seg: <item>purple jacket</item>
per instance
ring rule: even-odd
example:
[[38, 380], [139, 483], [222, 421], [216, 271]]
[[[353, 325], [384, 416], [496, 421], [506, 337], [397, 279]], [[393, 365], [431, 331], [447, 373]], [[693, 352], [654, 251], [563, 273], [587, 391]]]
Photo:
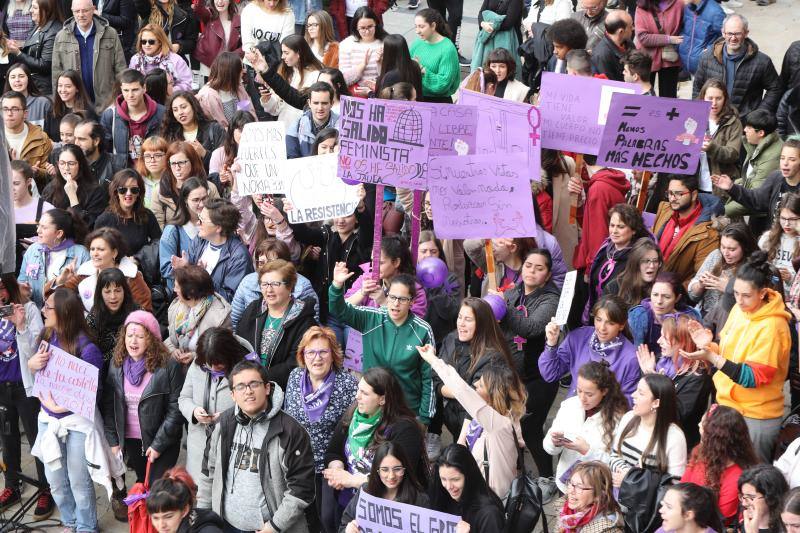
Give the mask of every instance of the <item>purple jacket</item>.
[[[417, 316], [424, 319], [427, 311], [427, 299], [425, 291], [419, 282], [415, 282], [416, 290], [416, 295], [412, 303], [410, 311]], [[360, 291], [365, 278], [368, 274], [362, 274], [345, 293], [345, 299]], [[369, 297], [366, 297], [359, 306], [366, 307], [372, 307], [376, 308], [381, 307], [373, 300]]]
[[613, 350], [606, 356], [594, 351], [590, 347], [590, 339], [595, 327], [587, 326], [573, 330], [557, 348], [546, 347], [537, 361], [542, 378], [548, 382], [553, 382], [559, 379], [569, 371], [572, 377], [572, 382], [567, 397], [575, 395], [578, 369], [587, 362], [607, 360], [620, 385], [623, 393], [629, 400], [639, 381], [641, 373], [634, 346], [627, 338], [622, 337], [623, 341], [621, 346]]
[[130, 61], [129, 68], [142, 72], [145, 76], [150, 72], [156, 68], [161, 68], [166, 71], [173, 77], [174, 87], [175, 91], [192, 91], [192, 72], [185, 60], [181, 56], [171, 51], [167, 57], [161, 56], [154, 60], [150, 58], [145, 58], [143, 54], [134, 54]]

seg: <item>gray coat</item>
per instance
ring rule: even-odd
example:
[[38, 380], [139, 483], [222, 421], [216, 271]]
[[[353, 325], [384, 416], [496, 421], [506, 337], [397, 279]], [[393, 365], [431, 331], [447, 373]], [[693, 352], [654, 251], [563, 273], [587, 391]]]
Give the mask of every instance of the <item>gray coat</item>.
[[[196, 329], [196, 335], [193, 339], [195, 345], [197, 340], [203, 332], [212, 327], [220, 327], [231, 329], [230, 314], [231, 308], [229, 303], [222, 297], [219, 294], [215, 293], [211, 304], [201, 319]], [[179, 337], [176, 331], [176, 317], [181, 304], [180, 300], [176, 298], [169, 306], [168, 312], [169, 336], [163, 341], [168, 350], [172, 351], [181, 346]]]

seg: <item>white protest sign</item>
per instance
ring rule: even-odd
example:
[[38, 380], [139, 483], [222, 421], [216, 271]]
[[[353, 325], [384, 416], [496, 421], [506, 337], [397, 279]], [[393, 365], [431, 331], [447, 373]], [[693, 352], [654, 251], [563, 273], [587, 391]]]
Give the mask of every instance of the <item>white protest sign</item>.
[[281, 122], [253, 122], [244, 126], [239, 144], [237, 160], [240, 169], [236, 177], [238, 191], [241, 196], [246, 196], [256, 194], [284, 194], [286, 189], [285, 174], [280, 173], [280, 166], [278, 162], [286, 159], [285, 125]]
[[566, 274], [554, 321], [560, 326], [564, 326], [567, 322], [572, 303], [574, 296], [577, 277], [577, 270], [573, 270]]
[[99, 369], [93, 365], [82, 360], [55, 346], [42, 342], [47, 346], [51, 354], [45, 367], [35, 374], [35, 380], [31, 395], [35, 397], [46, 397], [51, 394], [57, 405], [93, 421], [95, 415], [99, 374]]
[[285, 212], [290, 223], [301, 223], [326, 220], [353, 214], [360, 201], [358, 192], [359, 186], [345, 184], [337, 175], [338, 156], [334, 154], [321, 155], [288, 160], [278, 165], [280, 175], [285, 176], [287, 188], [286, 193], [294, 208]]

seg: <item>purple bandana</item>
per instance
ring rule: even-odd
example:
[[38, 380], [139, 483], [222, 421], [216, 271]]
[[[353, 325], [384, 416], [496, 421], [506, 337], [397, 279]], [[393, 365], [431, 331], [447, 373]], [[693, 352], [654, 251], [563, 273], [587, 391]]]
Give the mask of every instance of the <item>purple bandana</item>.
[[211, 368], [211, 367], [204, 365], [202, 368], [206, 373], [210, 374], [212, 378], [220, 379], [222, 378], [226, 375], [225, 371], [216, 371]]
[[472, 419], [469, 424], [467, 430], [466, 439], [469, 449], [472, 450], [475, 444], [478, 439], [482, 434], [483, 428], [476, 419]]
[[135, 361], [129, 356], [123, 360], [123, 370], [125, 379], [133, 386], [139, 386], [146, 372], [146, 358], [142, 357], [139, 361]]
[[316, 391], [313, 390], [310, 378], [307, 369], [304, 369], [300, 377], [300, 391], [303, 401], [303, 407], [310, 422], [314, 423], [320, 420], [327, 406], [333, 390], [336, 374], [333, 370], [330, 371], [322, 384]]

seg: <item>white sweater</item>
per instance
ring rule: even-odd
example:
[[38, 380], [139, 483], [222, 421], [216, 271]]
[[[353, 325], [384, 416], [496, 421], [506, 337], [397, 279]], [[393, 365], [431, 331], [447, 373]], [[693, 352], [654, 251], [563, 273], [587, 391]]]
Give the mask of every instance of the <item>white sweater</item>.
[[266, 13], [256, 2], [250, 2], [241, 12], [241, 26], [242, 48], [245, 52], [260, 42], [265, 41], [273, 41], [280, 42], [287, 36], [294, 34], [295, 17], [291, 9], [279, 14]]
[[800, 486], [800, 438], [796, 438], [789, 446], [779, 459], [774, 462], [774, 466], [783, 474], [790, 488], [794, 488]]
[[[614, 438], [614, 444], [609, 461], [609, 465], [612, 471], [642, 466], [642, 453], [649, 443], [652, 433], [641, 425], [634, 433], [628, 435], [622, 443], [621, 454], [616, 453], [622, 432], [634, 415], [632, 411], [628, 411], [621, 419], [616, 428]], [[682, 476], [686, 468], [687, 460], [687, 447], [684, 433], [676, 424], [672, 424], [668, 430], [666, 448], [667, 464], [668, 462], [667, 473], [671, 474], [677, 480]], [[651, 452], [644, 461], [645, 465], [656, 466], [656, 455]]]

